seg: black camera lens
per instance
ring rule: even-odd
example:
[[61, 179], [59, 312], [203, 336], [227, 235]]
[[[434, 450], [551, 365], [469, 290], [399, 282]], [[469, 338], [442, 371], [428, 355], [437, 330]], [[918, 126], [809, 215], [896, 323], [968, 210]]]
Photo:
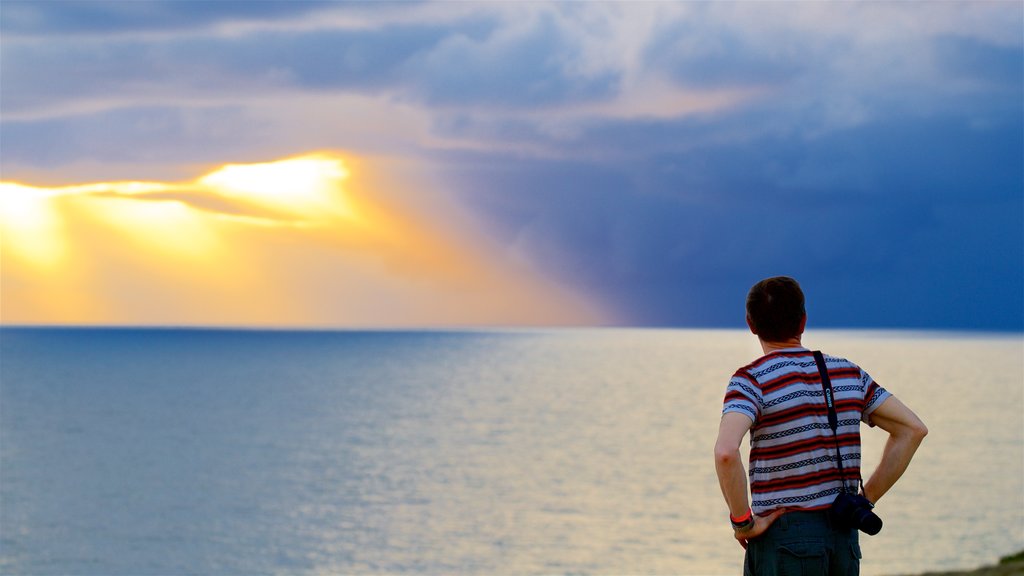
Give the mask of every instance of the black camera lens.
[[869, 535], [875, 535], [879, 533], [882, 527], [882, 520], [872, 512], [870, 503], [864, 496], [842, 493], [835, 499], [830, 510], [833, 521], [840, 526], [859, 529]]
[[855, 524], [858, 529], [869, 535], [875, 535], [879, 533], [882, 527], [882, 521], [879, 516], [873, 513], [870, 509], [857, 507], [854, 511]]

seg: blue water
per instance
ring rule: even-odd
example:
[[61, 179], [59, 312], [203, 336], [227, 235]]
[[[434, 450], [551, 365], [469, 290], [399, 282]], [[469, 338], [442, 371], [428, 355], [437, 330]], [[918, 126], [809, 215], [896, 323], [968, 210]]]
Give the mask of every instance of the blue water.
[[[170, 330], [14, 329], [0, 329], [0, 570], [5, 574], [134, 574], [735, 574], [743, 551], [731, 540], [711, 457], [725, 381], [733, 369], [758, 355], [755, 341], [740, 331], [611, 330], [431, 332], [311, 332]], [[1024, 348], [1021, 337], [822, 332], [808, 335], [807, 343], [856, 360], [922, 415], [933, 431], [907, 476], [878, 507], [887, 523], [882, 535], [865, 541], [864, 574], [889, 574], [978, 565], [1024, 546]], [[865, 467], [870, 470], [885, 438], [865, 430]]]

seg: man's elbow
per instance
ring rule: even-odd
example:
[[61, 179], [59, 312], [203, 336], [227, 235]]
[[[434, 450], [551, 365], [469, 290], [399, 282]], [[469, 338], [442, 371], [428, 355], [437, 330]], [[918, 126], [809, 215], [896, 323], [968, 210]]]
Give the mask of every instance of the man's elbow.
[[929, 431], [926, 425], [918, 419], [911, 422], [905, 423], [898, 431], [897, 437], [902, 437], [903, 440], [916, 446], [920, 444], [927, 435]]
[[922, 421], [919, 420], [911, 426], [911, 433], [912, 437], [916, 443], [920, 444], [927, 435], [928, 435], [929, 431], [926, 425]]
[[734, 448], [719, 446], [716, 445], [715, 450], [715, 462], [720, 467], [728, 466], [740, 460], [740, 453], [738, 449]]

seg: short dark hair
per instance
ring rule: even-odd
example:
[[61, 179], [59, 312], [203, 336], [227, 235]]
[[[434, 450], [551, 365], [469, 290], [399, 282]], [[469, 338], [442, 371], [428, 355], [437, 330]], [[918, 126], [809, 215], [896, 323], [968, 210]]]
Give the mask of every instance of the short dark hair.
[[761, 340], [772, 342], [779, 342], [798, 336], [801, 332], [801, 324], [805, 315], [804, 295], [798, 282], [790, 277], [781, 276], [764, 279], [755, 284], [749, 291], [746, 302], [747, 316], [752, 327]]

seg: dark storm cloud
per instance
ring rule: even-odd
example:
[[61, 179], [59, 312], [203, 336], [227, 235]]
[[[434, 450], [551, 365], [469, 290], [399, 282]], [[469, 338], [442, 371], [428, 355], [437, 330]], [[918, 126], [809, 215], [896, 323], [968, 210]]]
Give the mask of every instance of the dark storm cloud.
[[818, 326], [880, 326], [1021, 328], [1024, 249], [1021, 161], [1024, 151], [1018, 127], [1011, 124], [1000, 130], [975, 130], [959, 121], [888, 120], [817, 139], [811, 146], [797, 138], [764, 138], [681, 153], [634, 158], [626, 163], [472, 160], [457, 178], [466, 184], [465, 198], [493, 220], [494, 231], [511, 244], [539, 257], [549, 269], [562, 271], [626, 309], [626, 316], [646, 325], [741, 325], [743, 293], [756, 279], [773, 274], [793, 274], [819, 295], [810, 306]]

